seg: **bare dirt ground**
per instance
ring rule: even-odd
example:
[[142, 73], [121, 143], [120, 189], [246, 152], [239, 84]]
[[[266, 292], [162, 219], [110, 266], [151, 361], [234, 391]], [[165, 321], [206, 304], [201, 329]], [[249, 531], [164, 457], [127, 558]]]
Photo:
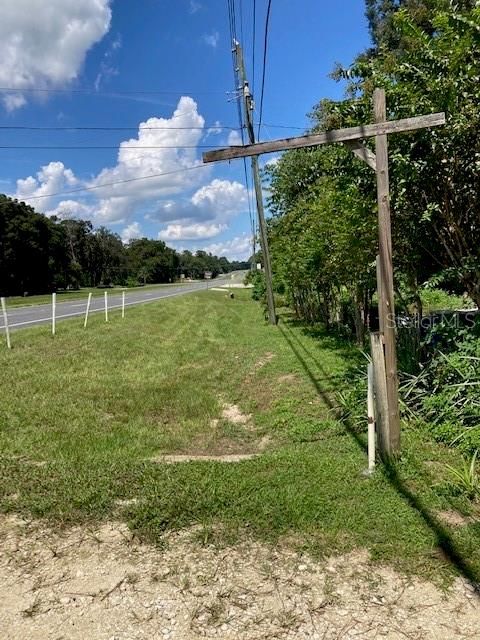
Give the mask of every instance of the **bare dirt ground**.
[[199, 543], [196, 529], [166, 535], [165, 546], [161, 548], [140, 544], [123, 524], [113, 523], [92, 529], [78, 527], [60, 532], [54, 531], [40, 523], [32, 523], [13, 516], [0, 516], [0, 637], [4, 640], [75, 640], [80, 639], [105, 640], [162, 639], [189, 640], [207, 638], [254, 640], [279, 638], [331, 640], [360, 638], [433, 639], [479, 638], [480, 602], [478, 595], [465, 581], [458, 579], [446, 595], [429, 583], [399, 575], [390, 569], [371, 566], [366, 552], [358, 552], [320, 562], [287, 550], [248, 542], [234, 548], [220, 549]]

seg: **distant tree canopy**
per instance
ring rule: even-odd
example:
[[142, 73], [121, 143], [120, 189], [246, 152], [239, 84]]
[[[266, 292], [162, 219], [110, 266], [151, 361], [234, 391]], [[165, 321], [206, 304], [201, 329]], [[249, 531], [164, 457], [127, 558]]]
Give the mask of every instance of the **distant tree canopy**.
[[[444, 111], [447, 117], [447, 126], [389, 137], [390, 171], [395, 279], [398, 300], [404, 303], [419, 302], [419, 287], [425, 283], [441, 285], [458, 292], [466, 291], [480, 306], [480, 75], [480, 5], [472, 0], [365, 0], [374, 47], [363, 53], [347, 68], [337, 67], [332, 76], [347, 81], [346, 99], [342, 102], [322, 101], [315, 106], [311, 115], [313, 132], [372, 122], [372, 95], [375, 87], [386, 88], [388, 118], [393, 119]], [[269, 227], [275, 276], [282, 283], [300, 315], [330, 321], [340, 317], [346, 305], [358, 322], [365, 321], [375, 288], [375, 257], [377, 249], [376, 192], [374, 173], [341, 144], [289, 151], [267, 171], [273, 215]]]
[[214, 276], [234, 270], [248, 268], [248, 263], [228, 261], [225, 257], [219, 258], [203, 251], [178, 253], [161, 241], [144, 238], [133, 240], [125, 246], [118, 235], [103, 227], [96, 228], [88, 221], [72, 219], [59, 220], [36, 212], [32, 207], [0, 194], [0, 291], [2, 295], [18, 295], [49, 292], [59, 289], [102, 286], [115, 284], [128, 285], [170, 282], [179, 278], [182, 273], [187, 277], [203, 278], [206, 271], [211, 271]]

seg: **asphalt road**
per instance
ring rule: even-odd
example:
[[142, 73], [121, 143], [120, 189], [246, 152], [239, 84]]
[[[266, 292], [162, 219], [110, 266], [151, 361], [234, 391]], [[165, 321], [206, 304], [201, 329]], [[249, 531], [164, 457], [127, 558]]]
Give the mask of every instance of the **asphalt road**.
[[[208, 287], [226, 285], [232, 280], [228, 278], [219, 278], [209, 281], [198, 282], [180, 285], [172, 285], [163, 288], [131, 291], [126, 290], [125, 307], [151, 302], [165, 298], [177, 296], [197, 291], [206, 290], [208, 282]], [[51, 304], [42, 304], [25, 307], [18, 307], [8, 310], [8, 324], [11, 329], [20, 329], [51, 322], [52, 314]], [[56, 313], [56, 321], [80, 316], [84, 316], [86, 311], [87, 295], [84, 300], [74, 300], [62, 303], [57, 296]], [[122, 302], [122, 294], [117, 290], [108, 292], [108, 309], [113, 310], [121, 308]], [[92, 297], [90, 309], [90, 313], [104, 312], [104, 296]], [[3, 316], [0, 312], [0, 330], [4, 329]]]

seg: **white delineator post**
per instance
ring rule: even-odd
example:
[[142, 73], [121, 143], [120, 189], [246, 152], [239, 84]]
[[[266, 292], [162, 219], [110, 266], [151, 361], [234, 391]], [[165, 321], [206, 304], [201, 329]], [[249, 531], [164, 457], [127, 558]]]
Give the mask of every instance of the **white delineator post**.
[[56, 330], [56, 293], [52, 293], [52, 336], [55, 336]]
[[125, 316], [125, 291], [122, 291], [122, 320]]
[[375, 465], [375, 448], [376, 444], [375, 439], [375, 423], [374, 398], [373, 363], [368, 363], [368, 381], [367, 404], [368, 434], [368, 471], [373, 472]]
[[106, 290], [104, 293], [104, 300], [105, 318], [105, 322], [108, 322], [108, 294]]
[[10, 333], [9, 332], [8, 319], [7, 315], [6, 302], [4, 297], [1, 297], [1, 305], [3, 314], [5, 333], [6, 337], [6, 341], [8, 349], [11, 349]]
[[90, 292], [88, 295], [87, 305], [86, 310], [84, 324], [84, 328], [88, 327], [87, 326], [88, 318], [91, 302], [92, 297], [92, 293]]

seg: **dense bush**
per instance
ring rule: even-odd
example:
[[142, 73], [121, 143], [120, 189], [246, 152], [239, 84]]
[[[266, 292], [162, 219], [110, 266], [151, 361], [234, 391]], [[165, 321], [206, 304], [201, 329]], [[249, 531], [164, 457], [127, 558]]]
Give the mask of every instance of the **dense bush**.
[[473, 453], [480, 448], [480, 355], [479, 324], [470, 328], [455, 329], [450, 326], [440, 325], [433, 329], [426, 340], [432, 351], [432, 356], [417, 376], [407, 376], [401, 388], [406, 408], [412, 416], [418, 419], [431, 430], [435, 438], [448, 444], [455, 444], [466, 453]]

